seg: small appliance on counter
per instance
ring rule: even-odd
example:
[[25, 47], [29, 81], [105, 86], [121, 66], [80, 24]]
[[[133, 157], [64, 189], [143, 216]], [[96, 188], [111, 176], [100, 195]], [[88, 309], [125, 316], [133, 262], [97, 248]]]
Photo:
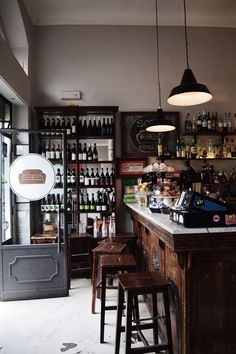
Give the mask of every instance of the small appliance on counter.
[[230, 226], [236, 225], [236, 212], [232, 205], [221, 202], [197, 192], [189, 191], [183, 191], [180, 197], [177, 201], [170, 209], [170, 220], [186, 227], [187, 228], [221, 227]]

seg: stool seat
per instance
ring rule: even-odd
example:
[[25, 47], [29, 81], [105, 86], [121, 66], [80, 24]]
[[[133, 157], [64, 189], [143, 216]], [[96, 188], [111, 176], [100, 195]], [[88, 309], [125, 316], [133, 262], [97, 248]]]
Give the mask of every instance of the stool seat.
[[[168, 289], [171, 283], [158, 272], [137, 272], [133, 273], [118, 274], [118, 295], [117, 318], [116, 329], [115, 354], [119, 354], [121, 332], [125, 332], [125, 354], [140, 353], [157, 353], [165, 351], [169, 354], [173, 354], [170, 313]], [[151, 293], [152, 309], [150, 318], [140, 318], [138, 298], [138, 295], [146, 295]], [[139, 339], [143, 342], [143, 346], [135, 347], [131, 348], [131, 336], [133, 331], [136, 331]], [[157, 294], [162, 294], [164, 309], [164, 315], [159, 316], [157, 305]], [[160, 321], [165, 324], [166, 339], [164, 343], [160, 343], [159, 322]], [[153, 332], [153, 345], [144, 335], [143, 330], [147, 330], [152, 328]], [[125, 326], [122, 326], [122, 314], [124, 303], [126, 301], [126, 321]]]
[[114, 254], [110, 255], [101, 255], [100, 260], [100, 264], [101, 280], [100, 285], [101, 283], [101, 305], [100, 328], [100, 343], [104, 343], [104, 338], [105, 316], [105, 310], [116, 310], [118, 306], [114, 305], [106, 306], [106, 302], [107, 276], [116, 274], [119, 272], [135, 272], [137, 269], [135, 260], [133, 255], [129, 254]]
[[92, 311], [93, 315], [95, 313], [96, 297], [98, 281], [97, 282], [99, 260], [100, 256], [104, 254], [120, 254], [124, 252], [126, 248], [127, 245], [124, 243], [115, 243], [101, 242], [97, 247], [92, 250], [93, 254], [93, 259], [92, 280]]

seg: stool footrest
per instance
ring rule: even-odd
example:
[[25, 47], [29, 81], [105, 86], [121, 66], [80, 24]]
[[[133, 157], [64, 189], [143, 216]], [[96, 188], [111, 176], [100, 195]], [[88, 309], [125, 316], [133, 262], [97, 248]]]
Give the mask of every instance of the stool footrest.
[[150, 353], [157, 352], [163, 350], [167, 350], [169, 349], [169, 345], [167, 344], [159, 344], [155, 345], [151, 345], [147, 347], [133, 348], [130, 349], [130, 353], [135, 353], [139, 354], [146, 353]]
[[117, 306], [115, 305], [108, 305], [110, 306], [105, 306], [105, 310], [116, 310], [117, 308]]
[[[153, 323], [151, 323], [147, 324], [131, 325], [131, 330], [133, 331], [137, 330], [136, 331], [149, 329], [153, 329]], [[121, 326], [121, 332], [124, 332], [125, 330], [125, 326]]]

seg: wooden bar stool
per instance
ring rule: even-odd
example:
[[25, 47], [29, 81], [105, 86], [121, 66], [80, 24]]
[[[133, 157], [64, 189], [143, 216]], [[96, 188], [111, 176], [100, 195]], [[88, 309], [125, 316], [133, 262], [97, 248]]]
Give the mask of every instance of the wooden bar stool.
[[92, 280], [92, 313], [94, 314], [95, 312], [96, 298], [98, 286], [98, 270], [99, 258], [101, 255], [110, 254], [121, 254], [125, 251], [126, 247], [126, 243], [115, 243], [101, 242], [97, 247], [92, 250], [93, 254], [93, 259]]
[[108, 275], [115, 274], [119, 272], [135, 272], [137, 269], [136, 263], [133, 255], [129, 254], [114, 254], [110, 255], [102, 255], [100, 258], [100, 262], [101, 284], [101, 306], [100, 329], [100, 343], [104, 343], [104, 338], [105, 316], [105, 310], [116, 310], [118, 306], [114, 305], [106, 306], [106, 299], [107, 279]]
[[[121, 332], [125, 332], [125, 337], [126, 341], [125, 348], [125, 354], [138, 353], [150, 353], [164, 351], [168, 350], [168, 354], [173, 354], [170, 313], [169, 304], [168, 288], [170, 284], [159, 272], [140, 272], [136, 273], [118, 274], [118, 295], [117, 318], [116, 331], [115, 350], [115, 354], [119, 354]], [[152, 309], [151, 318], [145, 318], [141, 319], [135, 305], [138, 295], [146, 295], [151, 293]], [[164, 318], [165, 320], [166, 333], [167, 343], [159, 343], [158, 326], [158, 322]], [[140, 347], [131, 348], [131, 337], [132, 331], [136, 331], [139, 339], [143, 342], [144, 346]], [[165, 313], [164, 316], [158, 316], [157, 305], [157, 296], [160, 292], [163, 296], [163, 301]], [[142, 330], [153, 329], [153, 340], [154, 344], [149, 344], [142, 331]], [[125, 326], [122, 326], [122, 312], [125, 298], [126, 300], [126, 322]], [[132, 318], [132, 313], [135, 312], [134, 321]]]

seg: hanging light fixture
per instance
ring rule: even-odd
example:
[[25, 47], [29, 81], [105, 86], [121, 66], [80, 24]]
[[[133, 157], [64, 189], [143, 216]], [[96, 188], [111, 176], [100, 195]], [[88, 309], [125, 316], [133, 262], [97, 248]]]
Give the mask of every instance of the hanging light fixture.
[[159, 61], [160, 63], [159, 54], [159, 47], [158, 18], [158, 14], [157, 1], [159, 0], [155, 0], [156, 23], [156, 53], [157, 77], [158, 88], [157, 86], [159, 105], [157, 112], [155, 122], [152, 122], [150, 126], [146, 128], [146, 131], [151, 132], [166, 132], [174, 130], [176, 128], [175, 127], [170, 120], [165, 119], [162, 108], [161, 107], [161, 96], [160, 75], [160, 68]]
[[176, 106], [189, 106], [201, 104], [209, 101], [212, 99], [212, 95], [206, 85], [198, 83], [192, 71], [189, 67], [188, 43], [187, 33], [186, 16], [186, 5], [185, 0], [183, 0], [184, 6], [184, 19], [185, 35], [185, 39], [186, 57], [187, 67], [184, 72], [181, 82], [179, 86], [173, 88], [167, 101], [170, 104]]

